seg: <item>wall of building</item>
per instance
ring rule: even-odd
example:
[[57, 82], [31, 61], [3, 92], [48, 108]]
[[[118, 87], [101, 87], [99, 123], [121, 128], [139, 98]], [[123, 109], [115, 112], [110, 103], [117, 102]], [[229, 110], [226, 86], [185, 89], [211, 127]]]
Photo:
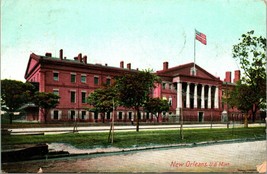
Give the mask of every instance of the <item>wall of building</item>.
[[[91, 106], [86, 103], [86, 101], [82, 101], [82, 97], [85, 93], [85, 99], [96, 89], [107, 82], [108, 78], [112, 84], [114, 81], [114, 77], [126, 73], [133, 73], [138, 71], [131, 69], [131, 64], [128, 63], [126, 68], [121, 60], [119, 68], [107, 66], [109, 65], [91, 64], [87, 64], [87, 56], [82, 57], [81, 53], [72, 60], [63, 58], [63, 50], [60, 50], [60, 58], [53, 58], [51, 53], [43, 57], [39, 56], [40, 61], [35, 61], [39, 57], [35, 55], [35, 59], [29, 63], [27, 70], [29, 70], [29, 74], [25, 75], [27, 81], [34, 82], [39, 82], [39, 91], [51, 92], [59, 95], [60, 97], [58, 106], [48, 112], [47, 121], [75, 121], [75, 119], [86, 122], [108, 122], [112, 116], [112, 113], [107, 113], [103, 114], [90, 112], [88, 110]], [[207, 72], [199, 67], [197, 71], [197, 77], [190, 74], [190, 69], [186, 65], [170, 68], [168, 62], [163, 62], [163, 69], [155, 74], [160, 75], [162, 82], [159, 84], [155, 84], [155, 87], [153, 91], [153, 97], [157, 97], [165, 99], [170, 103], [170, 112], [160, 114], [159, 121], [171, 121], [167, 119], [177, 115], [177, 97], [179, 97], [177, 90], [177, 71], [179, 71], [179, 80], [183, 81], [182, 90], [186, 91], [186, 83], [190, 83], [193, 84], [189, 87], [190, 93], [194, 93], [194, 85], [199, 85], [197, 88], [197, 93], [200, 93], [201, 85], [213, 85], [211, 88], [211, 102], [214, 103], [215, 86], [218, 88], [218, 98], [219, 107], [216, 109], [214, 104], [209, 108], [201, 108], [199, 103], [192, 108], [190, 104], [189, 109], [186, 104], [186, 95], [183, 94], [182, 99], [184, 120], [193, 121], [220, 121], [222, 111], [226, 110], [238, 113], [239, 110], [227, 108], [222, 101], [222, 97], [225, 95], [225, 91], [229, 88], [228, 84], [232, 84], [231, 72], [226, 72], [226, 77], [224, 81], [228, 83], [222, 83], [219, 79], [215, 78]], [[137, 115], [133, 110], [125, 108], [119, 107], [114, 114], [116, 122], [130, 122], [132, 116], [136, 121]], [[143, 122], [156, 122], [156, 117], [151, 114], [147, 115], [146, 112], [142, 112], [140, 119]], [[235, 71], [234, 82], [237, 82], [240, 78], [240, 71]], [[44, 121], [44, 116], [42, 112], [39, 112], [39, 117], [40, 121]], [[71, 102], [71, 95], [75, 92], [75, 100]], [[75, 82], [71, 80], [73, 75], [75, 75]], [[95, 78], [98, 78], [98, 84], [95, 84]], [[191, 105], [193, 100], [190, 99]], [[204, 94], [208, 94], [206, 90]]]

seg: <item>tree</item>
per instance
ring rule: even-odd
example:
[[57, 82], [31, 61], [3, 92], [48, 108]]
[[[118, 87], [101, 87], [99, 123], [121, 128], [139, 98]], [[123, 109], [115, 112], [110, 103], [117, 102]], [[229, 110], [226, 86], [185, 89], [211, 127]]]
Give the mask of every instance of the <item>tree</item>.
[[101, 88], [97, 89], [92, 93], [90, 95], [87, 100], [87, 103], [93, 106], [93, 108], [89, 110], [101, 113], [101, 115], [103, 123], [104, 123], [104, 113], [107, 112], [111, 112], [113, 109], [113, 102], [114, 100], [116, 104], [117, 102], [117, 94], [115, 90], [114, 86], [104, 86]]
[[[101, 113], [101, 115], [103, 123], [104, 123], [104, 113], [107, 112], [111, 112], [111, 111], [115, 112], [116, 108], [118, 105], [118, 99], [115, 87], [114, 85], [110, 86], [104, 86], [101, 88], [97, 89], [92, 93], [90, 95], [87, 100], [87, 104], [88, 103], [94, 107], [95, 108], [89, 109], [90, 111], [99, 112]], [[112, 120], [109, 134], [108, 138], [108, 142], [109, 142], [113, 143], [114, 131], [114, 119], [112, 116]]]
[[155, 75], [151, 73], [151, 69], [146, 71], [140, 71], [136, 73], [126, 74], [122, 76], [116, 78], [116, 90], [117, 90], [120, 102], [121, 105], [126, 107], [135, 109], [137, 113], [137, 119], [136, 130], [138, 133], [139, 129], [139, 122], [140, 108], [144, 106], [144, 105], [148, 99], [155, 82], [159, 81], [159, 78]]
[[161, 112], [167, 112], [169, 111], [169, 107], [170, 107], [168, 102], [169, 101], [158, 98], [149, 98], [148, 102], [146, 102], [144, 107], [146, 111], [150, 112], [154, 115], [156, 116], [157, 120], [158, 123], [159, 121], [159, 116]]
[[4, 79], [5, 80], [1, 80], [1, 104], [2, 108], [0, 109], [7, 111], [9, 115], [10, 121], [10, 125], [12, 122], [12, 118], [13, 112], [14, 112], [18, 111], [20, 107], [24, 105], [26, 103], [28, 103], [33, 95], [33, 92], [37, 89], [35, 89], [34, 85], [31, 84], [27, 82], [25, 83], [16, 80]]
[[[246, 98], [246, 100], [240, 101], [232, 101], [238, 106], [242, 101], [242, 107], [248, 107], [252, 113], [252, 119], [254, 123], [256, 115], [256, 112], [260, 109], [266, 108], [266, 67], [264, 66], [266, 63], [266, 39], [261, 36], [257, 37], [253, 35], [254, 31], [252, 30], [241, 36], [240, 43], [233, 46], [233, 57], [238, 60], [244, 72], [244, 76], [241, 79], [241, 83], [239, 87], [237, 87], [240, 99]], [[242, 90], [246, 90], [245, 94]]]
[[42, 114], [43, 112], [45, 124], [47, 121], [47, 116], [48, 110], [49, 110], [56, 107], [59, 103], [59, 96], [52, 93], [42, 92], [35, 92], [33, 99], [33, 103], [41, 109]]
[[243, 113], [244, 113], [245, 125], [245, 127], [248, 127], [248, 124], [247, 119], [249, 111], [252, 109], [253, 105], [255, 102], [254, 98], [250, 96], [256, 95], [254, 94], [258, 91], [253, 91], [250, 86], [246, 84], [242, 84], [241, 82], [238, 82], [235, 88], [230, 93], [229, 104], [231, 107], [235, 107]]

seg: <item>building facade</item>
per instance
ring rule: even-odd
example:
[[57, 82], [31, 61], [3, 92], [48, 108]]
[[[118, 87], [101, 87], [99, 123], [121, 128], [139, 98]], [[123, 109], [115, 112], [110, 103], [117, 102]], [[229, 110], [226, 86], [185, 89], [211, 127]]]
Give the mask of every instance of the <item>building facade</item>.
[[[47, 53], [43, 56], [37, 55], [33, 53], [30, 55], [25, 75], [25, 81], [39, 83], [39, 92], [50, 92], [60, 96], [59, 105], [55, 108], [49, 111], [47, 121], [73, 121], [78, 118], [79, 121], [90, 122], [106, 122], [111, 120], [112, 113], [105, 113], [105, 115], [100, 115], [100, 113], [92, 112], [87, 111], [90, 106], [87, 103], [87, 96], [103, 84], [110, 84], [114, 82], [114, 77], [129, 73], [136, 73], [139, 69], [132, 69], [130, 62], [125, 68], [122, 60], [119, 67], [113, 67], [106, 65], [87, 63], [87, 57], [80, 54], [72, 60], [63, 57], [63, 50], [59, 50], [59, 58], [53, 57], [51, 53]], [[226, 74], [226, 79], [222, 81], [194, 63], [190, 63], [169, 68], [168, 62], [163, 62], [163, 69], [155, 73], [162, 79], [162, 84], [157, 84], [153, 92], [153, 97], [158, 97], [168, 100], [170, 107], [170, 111], [166, 113], [161, 113], [160, 121], [178, 122], [183, 114], [183, 120], [188, 121], [194, 121], [201, 122], [213, 120], [218, 121], [222, 119], [222, 112], [226, 109], [222, 101], [223, 92], [230, 86], [236, 85], [231, 82], [231, 75], [228, 71]], [[135, 120], [137, 115], [133, 109], [119, 107], [114, 114], [116, 122], [130, 122], [133, 117]], [[140, 117], [140, 122], [150, 122], [155, 120], [152, 114], [142, 111]], [[30, 120], [37, 119], [43, 123], [44, 117], [41, 111], [38, 117], [27, 118]], [[235, 81], [240, 80], [240, 71], [235, 71]]]

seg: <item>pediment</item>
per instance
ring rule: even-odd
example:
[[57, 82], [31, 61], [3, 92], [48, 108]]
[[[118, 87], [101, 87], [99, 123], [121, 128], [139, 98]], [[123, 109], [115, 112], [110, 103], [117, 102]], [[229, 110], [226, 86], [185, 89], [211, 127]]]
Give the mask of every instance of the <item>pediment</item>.
[[193, 75], [194, 63], [189, 63], [187, 64], [186, 64], [170, 68], [166, 70], [158, 71], [157, 72], [158, 75], [161, 76], [166, 76], [174, 78], [180, 76], [184, 76], [198, 78], [210, 80], [218, 80], [218, 78], [214, 76], [199, 66], [197, 65], [195, 65], [196, 70], [196, 74], [195, 76]]
[[39, 57], [33, 53], [30, 55], [30, 56], [27, 66], [26, 70], [25, 75], [24, 77], [26, 78], [36, 67], [37, 66], [38, 66], [39, 61]]

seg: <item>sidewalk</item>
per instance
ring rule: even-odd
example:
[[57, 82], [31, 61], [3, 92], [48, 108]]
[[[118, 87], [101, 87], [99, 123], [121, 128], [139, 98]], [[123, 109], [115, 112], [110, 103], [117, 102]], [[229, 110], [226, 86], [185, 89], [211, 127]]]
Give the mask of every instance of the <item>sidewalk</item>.
[[[17, 135], [36, 134], [45, 134], [43, 135], [50, 134], [57, 134], [73, 132], [73, 127], [44, 127], [42, 128], [17, 128], [9, 129], [7, 130], [11, 132], [11, 135]], [[162, 130], [164, 129], [169, 130], [173, 130], [180, 129], [180, 124], [176, 124], [174, 125], [140, 125], [139, 127], [140, 131], [147, 130]], [[77, 126], [78, 133], [82, 133], [103, 132], [107, 132], [110, 130], [110, 126], [93, 126], [87, 127], [83, 126], [79, 126], [78, 128]], [[185, 129], [193, 129], [210, 128], [212, 124], [187, 124], [182, 126]], [[115, 126], [115, 131], [133, 131], [137, 130], [135, 125], [131, 126], [126, 125], [128, 126]], [[213, 123], [212, 128], [227, 128], [227, 124], [214, 124]], [[255, 123], [253, 124], [249, 124], [249, 127], [259, 127], [257, 126], [265, 127], [265, 123]], [[235, 128], [239, 127], [243, 127], [243, 124], [231, 124], [230, 123], [229, 128], [235, 127]]]

